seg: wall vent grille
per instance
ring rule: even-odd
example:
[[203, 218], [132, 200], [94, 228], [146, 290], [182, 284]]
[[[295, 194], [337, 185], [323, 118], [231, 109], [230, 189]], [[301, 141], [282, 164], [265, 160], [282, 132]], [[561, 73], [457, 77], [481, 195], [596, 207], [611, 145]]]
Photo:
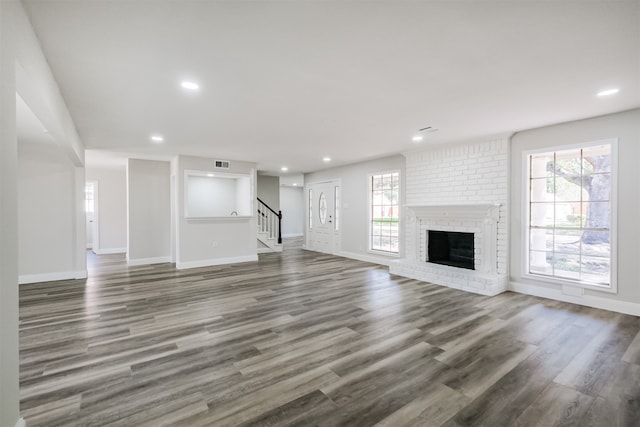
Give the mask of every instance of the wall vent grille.
[[230, 162], [225, 160], [215, 160], [215, 168], [228, 169], [230, 168]]

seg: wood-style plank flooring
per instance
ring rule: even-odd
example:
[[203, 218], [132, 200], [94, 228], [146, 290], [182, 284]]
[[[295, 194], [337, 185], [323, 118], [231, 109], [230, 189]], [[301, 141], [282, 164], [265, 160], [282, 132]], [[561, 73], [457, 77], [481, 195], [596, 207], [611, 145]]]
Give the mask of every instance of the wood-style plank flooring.
[[21, 411], [29, 426], [199, 426], [203, 425], [306, 426], [556, 426], [640, 426], [640, 318], [512, 293], [490, 298], [390, 275], [385, 267], [302, 250], [298, 240], [285, 242], [285, 253], [260, 255], [260, 262], [177, 271], [172, 264], [127, 267], [122, 255], [89, 256], [89, 280], [20, 285]]

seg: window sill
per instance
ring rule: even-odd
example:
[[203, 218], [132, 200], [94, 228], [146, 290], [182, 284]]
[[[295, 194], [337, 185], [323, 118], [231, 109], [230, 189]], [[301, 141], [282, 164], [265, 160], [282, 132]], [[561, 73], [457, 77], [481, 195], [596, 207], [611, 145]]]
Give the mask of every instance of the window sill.
[[617, 294], [617, 287], [613, 284], [607, 286], [603, 285], [597, 285], [584, 282], [576, 281], [572, 280], [553, 277], [548, 276], [525, 273], [522, 278], [526, 279], [536, 281], [543, 283], [561, 285], [565, 285], [583, 288], [583, 289], [613, 294]]
[[369, 249], [368, 248], [367, 253], [375, 255], [383, 256], [391, 258], [400, 258], [400, 254], [391, 252], [381, 251]]

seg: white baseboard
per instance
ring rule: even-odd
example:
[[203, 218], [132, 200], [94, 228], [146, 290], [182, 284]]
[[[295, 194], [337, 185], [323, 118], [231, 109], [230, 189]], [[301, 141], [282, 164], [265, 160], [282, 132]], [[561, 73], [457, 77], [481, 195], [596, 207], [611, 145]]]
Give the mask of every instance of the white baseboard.
[[18, 284], [23, 284], [55, 281], [83, 279], [87, 278], [87, 270], [81, 270], [79, 271], [56, 272], [50, 273], [32, 274], [24, 275], [20, 275], [18, 279]]
[[256, 253], [256, 255], [251, 255], [234, 257], [209, 259], [203, 260], [183, 262], [176, 262], [176, 269], [184, 269], [204, 267], [219, 265], [258, 261], [258, 257]]
[[26, 423], [24, 419], [22, 417], [18, 419], [15, 425], [15, 427], [26, 427]]
[[282, 237], [285, 238], [299, 237], [303, 237], [305, 235], [302, 233], [289, 233], [285, 234], [282, 234]]
[[134, 266], [154, 264], [165, 263], [171, 263], [171, 256], [165, 256], [163, 257], [142, 258], [138, 259], [127, 259], [127, 264], [130, 266]]
[[114, 254], [125, 253], [127, 252], [127, 248], [97, 248], [99, 249], [94, 249], [93, 252], [98, 255], [109, 254]]
[[340, 252], [335, 255], [348, 258], [371, 263], [389, 266], [391, 262], [397, 259], [396, 257], [390, 258], [379, 257], [374, 255], [369, 255], [356, 253], [345, 251]]
[[266, 253], [270, 253], [274, 252], [274, 250], [268, 247], [261, 247], [257, 248], [257, 254]]
[[621, 301], [603, 297], [588, 295], [577, 296], [564, 294], [560, 289], [548, 288], [511, 281], [509, 288], [514, 292], [556, 300], [596, 308], [637, 316], [640, 316], [640, 304], [631, 302]]

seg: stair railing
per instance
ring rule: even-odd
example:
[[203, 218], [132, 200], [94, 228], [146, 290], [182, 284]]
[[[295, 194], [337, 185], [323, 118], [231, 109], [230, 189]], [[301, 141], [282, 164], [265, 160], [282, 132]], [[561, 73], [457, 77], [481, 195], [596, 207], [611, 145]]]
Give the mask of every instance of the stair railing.
[[278, 244], [282, 243], [281, 229], [282, 215], [281, 211], [276, 212], [259, 198], [257, 198], [258, 203], [257, 207], [258, 219], [258, 226], [260, 231], [267, 233], [268, 238], [277, 239]]

